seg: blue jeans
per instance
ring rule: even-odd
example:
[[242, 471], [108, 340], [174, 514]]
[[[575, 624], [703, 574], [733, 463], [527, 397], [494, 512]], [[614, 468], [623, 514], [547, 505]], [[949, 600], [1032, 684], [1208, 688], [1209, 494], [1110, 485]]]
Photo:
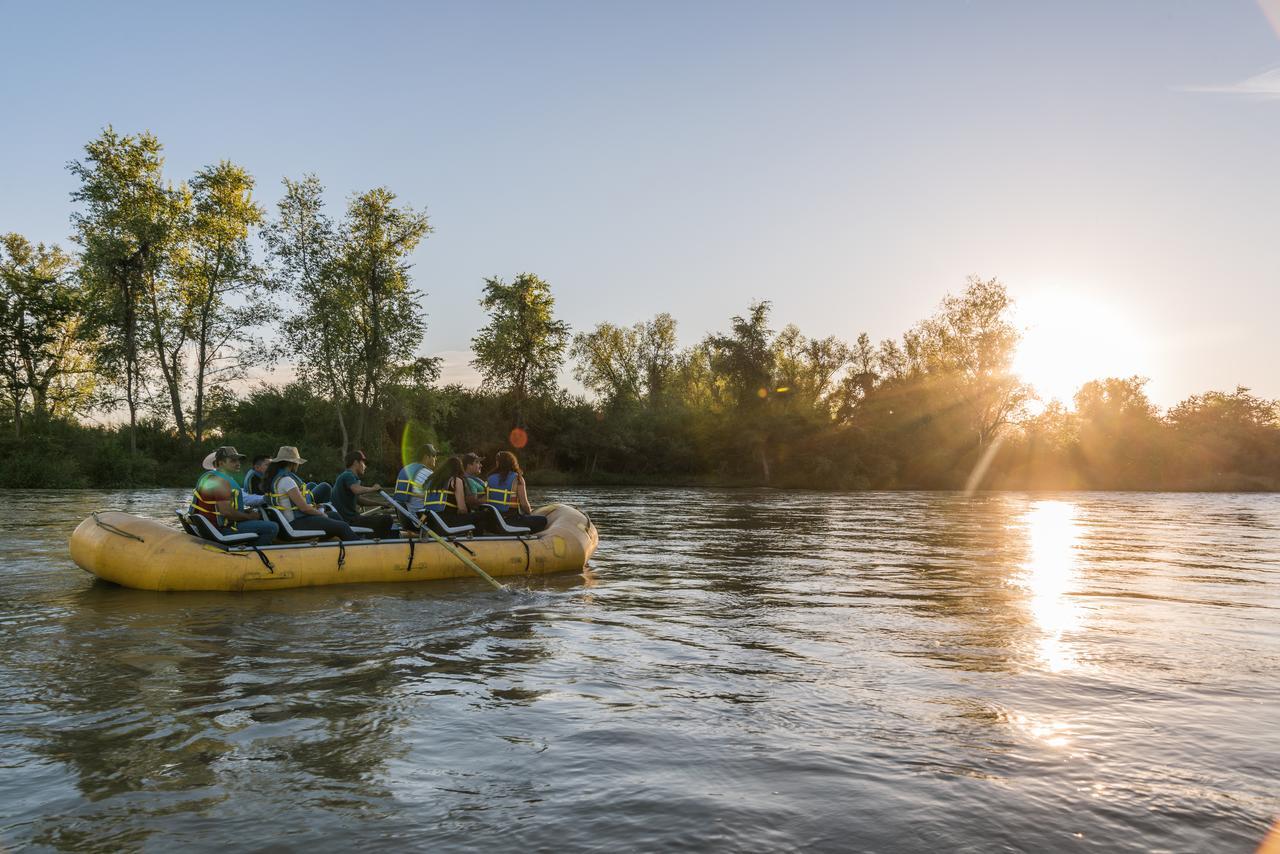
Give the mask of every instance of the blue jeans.
[[322, 482], [318, 483], [308, 483], [307, 488], [311, 491], [313, 500], [312, 503], [316, 505], [327, 503], [331, 499], [332, 491], [332, 485], [327, 482]]
[[263, 546], [272, 544], [279, 530], [278, 525], [273, 522], [262, 520], [237, 521], [235, 533], [253, 533], [258, 535], [258, 542], [254, 545]]

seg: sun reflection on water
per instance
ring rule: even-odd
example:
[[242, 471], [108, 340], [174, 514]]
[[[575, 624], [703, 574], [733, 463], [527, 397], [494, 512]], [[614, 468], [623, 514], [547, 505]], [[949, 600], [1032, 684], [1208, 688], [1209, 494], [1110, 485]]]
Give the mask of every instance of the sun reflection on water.
[[1037, 626], [1045, 634], [1039, 643], [1040, 657], [1050, 671], [1059, 672], [1077, 667], [1078, 663], [1073, 647], [1063, 641], [1064, 634], [1079, 627], [1079, 610], [1067, 593], [1077, 574], [1076, 546], [1080, 540], [1076, 506], [1069, 502], [1047, 500], [1035, 502], [1024, 517], [1029, 543], [1029, 556], [1015, 582], [1029, 592], [1028, 606]]

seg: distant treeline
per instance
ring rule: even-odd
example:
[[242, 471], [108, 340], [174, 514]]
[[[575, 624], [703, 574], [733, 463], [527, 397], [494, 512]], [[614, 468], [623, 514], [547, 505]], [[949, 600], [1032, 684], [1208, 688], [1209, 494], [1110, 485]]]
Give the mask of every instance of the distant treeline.
[[[829, 489], [985, 488], [1255, 490], [1280, 489], [1280, 406], [1241, 389], [1193, 396], [1162, 414], [1147, 399], [1142, 378], [1103, 378], [1081, 387], [1070, 410], [1056, 403], [1037, 412], [1032, 391], [1009, 371], [1019, 338], [1006, 289], [997, 281], [976, 279], [897, 340], [809, 338], [793, 325], [772, 330], [769, 302], [758, 302], [692, 347], [677, 346], [676, 321], [667, 313], [628, 327], [606, 322], [576, 334], [557, 318], [550, 285], [530, 273], [484, 280], [481, 302], [490, 319], [471, 344], [484, 387], [438, 386], [439, 362], [418, 355], [426, 333], [423, 297], [412, 285], [408, 257], [432, 231], [425, 214], [401, 205], [386, 187], [352, 195], [338, 221], [327, 215], [318, 179], [284, 180], [284, 196], [270, 215], [253, 200], [254, 179], [225, 160], [175, 184], [164, 176], [161, 145], [152, 135], [121, 136], [108, 127], [69, 168], [80, 182], [72, 197], [73, 251], [31, 242], [13, 232], [0, 238], [0, 368], [7, 405], [0, 417], [0, 486], [49, 488], [188, 485], [208, 449], [227, 442], [252, 455], [297, 444], [318, 479], [334, 476], [347, 449], [362, 447], [374, 462], [372, 477], [386, 481], [426, 441], [451, 451], [518, 449], [534, 483], [738, 484]], [[298, 380], [282, 386], [251, 385], [244, 379], [250, 366], [292, 366]], [[572, 395], [556, 382], [567, 358], [590, 397]], [[107, 413], [128, 418], [120, 427], [93, 427], [84, 420]]]

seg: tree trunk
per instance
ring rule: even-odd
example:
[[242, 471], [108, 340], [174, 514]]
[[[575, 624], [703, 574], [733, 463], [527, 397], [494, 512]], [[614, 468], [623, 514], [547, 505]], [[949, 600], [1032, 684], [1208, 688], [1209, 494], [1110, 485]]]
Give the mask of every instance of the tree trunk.
[[134, 302], [134, 291], [129, 282], [129, 271], [126, 267], [122, 281], [122, 294], [124, 309], [126, 400], [129, 412], [130, 454], [137, 455], [137, 408], [136, 393], [137, 371], [136, 308]]
[[350, 445], [348, 431], [342, 405], [339, 399], [335, 398], [335, 408], [341, 435], [341, 451], [344, 462], [349, 451]]
[[199, 444], [203, 437], [204, 415], [204, 384], [207, 367], [206, 363], [207, 345], [207, 323], [203, 323], [198, 349], [196, 368], [196, 382], [193, 418], [193, 434], [195, 443]]
[[14, 417], [14, 437], [20, 439], [22, 436], [21, 395], [16, 386], [12, 390], [12, 397]]

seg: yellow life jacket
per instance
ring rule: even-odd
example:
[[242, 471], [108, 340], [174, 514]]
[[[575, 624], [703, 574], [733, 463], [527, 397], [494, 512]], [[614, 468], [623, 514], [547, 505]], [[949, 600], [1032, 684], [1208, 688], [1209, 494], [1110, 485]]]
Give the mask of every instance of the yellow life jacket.
[[276, 475], [266, 496], [271, 507], [286, 513], [295, 511], [299, 512], [296, 507], [292, 506], [292, 499], [289, 506], [284, 505], [283, 500], [288, 497], [288, 490], [282, 491], [277, 491], [277, 485], [283, 476], [288, 475], [299, 485], [299, 490], [306, 504], [314, 504], [313, 494], [302, 478], [286, 469], [281, 469]]
[[235, 511], [243, 510], [243, 501], [240, 487], [233, 478], [218, 470], [213, 470], [202, 475], [193, 492], [188, 509], [188, 513], [194, 513], [204, 516], [214, 523], [219, 529], [228, 528], [232, 531], [236, 530], [236, 523], [219, 512], [217, 508], [217, 501], [208, 499], [201, 494], [201, 487], [211, 475], [227, 481], [231, 488], [230, 504]]

